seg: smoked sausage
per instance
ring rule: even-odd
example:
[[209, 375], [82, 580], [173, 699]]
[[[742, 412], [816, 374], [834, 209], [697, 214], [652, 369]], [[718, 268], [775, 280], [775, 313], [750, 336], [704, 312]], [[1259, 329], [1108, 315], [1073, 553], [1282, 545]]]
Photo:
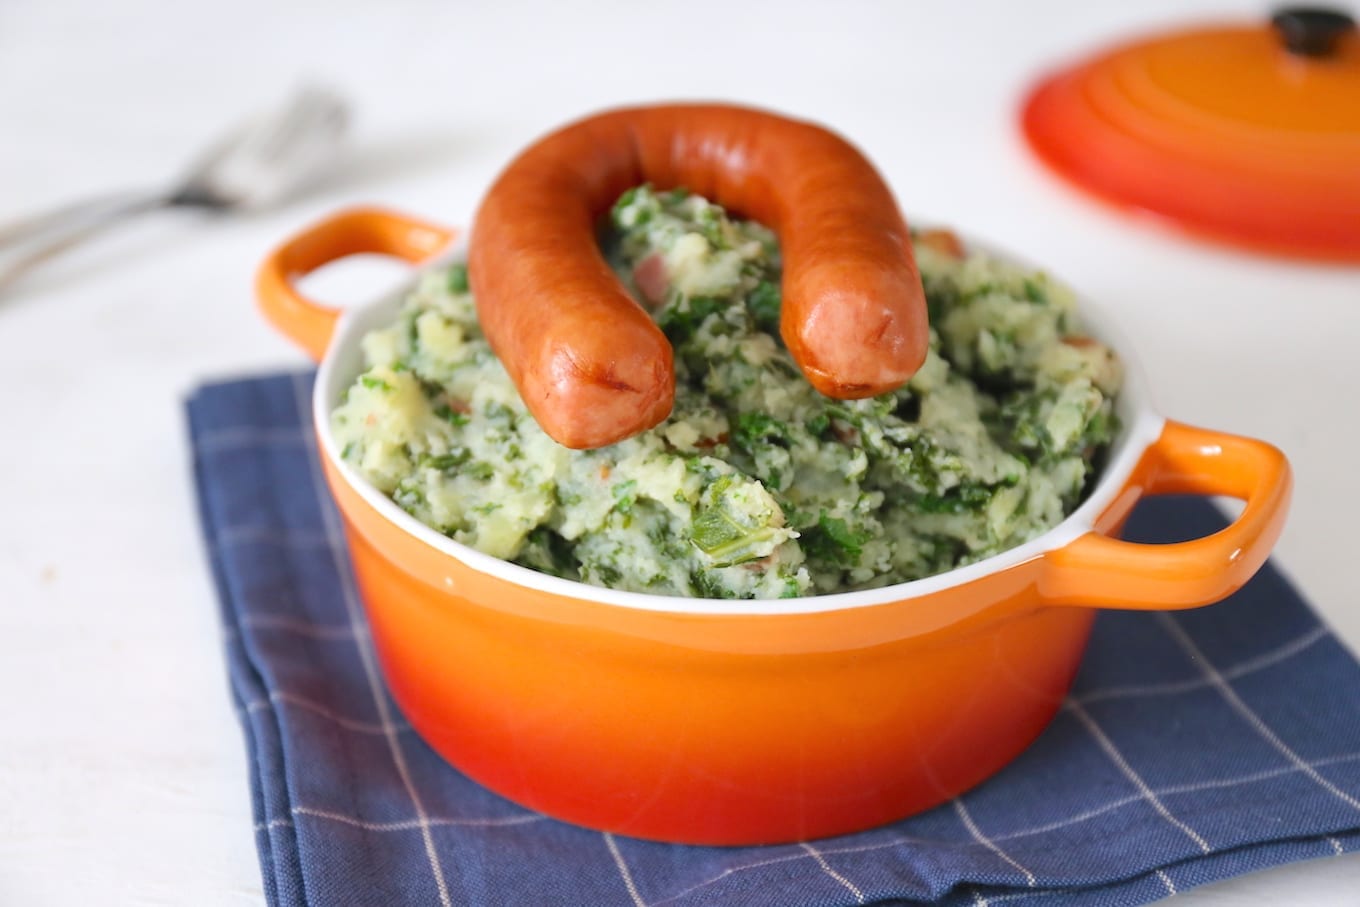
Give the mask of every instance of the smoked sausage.
[[918, 369], [927, 354], [927, 311], [906, 224], [890, 191], [871, 163], [846, 140], [818, 126], [750, 108], [709, 103], [620, 108], [588, 117], [541, 138], [507, 166], [485, 196], [474, 220], [469, 250], [469, 275], [484, 333], [543, 430], [568, 448], [594, 448], [620, 441], [659, 423], [670, 413], [674, 395], [673, 353], [661, 330], [629, 295], [605, 262], [596, 240], [596, 220], [626, 188], [646, 182], [662, 190], [682, 186], [774, 229], [783, 255], [781, 336], [808, 380], [824, 395], [846, 399], [872, 396], [897, 388]]

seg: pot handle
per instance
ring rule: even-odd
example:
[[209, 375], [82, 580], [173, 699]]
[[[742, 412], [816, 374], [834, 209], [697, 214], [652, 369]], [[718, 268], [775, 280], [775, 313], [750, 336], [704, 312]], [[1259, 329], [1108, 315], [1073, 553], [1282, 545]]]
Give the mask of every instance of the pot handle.
[[1045, 555], [1047, 562], [1039, 592], [1047, 604], [1150, 610], [1187, 609], [1219, 601], [1237, 590], [1263, 565], [1282, 528], [1292, 488], [1291, 468], [1281, 451], [1265, 442], [1168, 421], [1159, 439], [1147, 449], [1122, 502], [1127, 509], [1143, 494], [1184, 494], [1225, 495], [1246, 501], [1243, 511], [1229, 527], [1206, 537], [1173, 544], [1133, 544], [1092, 531]]
[[277, 247], [263, 262], [257, 275], [256, 290], [259, 304], [266, 317], [275, 327], [301, 347], [317, 362], [323, 358], [341, 310], [315, 302], [298, 292], [293, 284], [296, 279], [324, 265], [353, 254], [372, 253], [390, 255], [414, 264], [429, 258], [448, 246], [456, 235], [454, 230], [395, 212], [374, 208], [358, 208], [340, 211], [306, 228]]

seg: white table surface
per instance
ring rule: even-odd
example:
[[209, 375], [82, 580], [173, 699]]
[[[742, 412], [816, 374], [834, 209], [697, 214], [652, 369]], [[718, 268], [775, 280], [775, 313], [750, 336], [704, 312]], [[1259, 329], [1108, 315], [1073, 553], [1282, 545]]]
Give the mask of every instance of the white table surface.
[[[1268, 439], [1284, 447], [1298, 471], [1297, 496], [1278, 559], [1352, 648], [1360, 647], [1360, 612], [1354, 608], [1354, 507], [1360, 499], [1360, 424], [1349, 392], [1360, 388], [1360, 270], [1264, 260], [1189, 242], [1112, 215], [1069, 194], [1038, 169], [1019, 144], [1013, 120], [1022, 88], [1045, 65], [1108, 38], [1200, 13], [1255, 16], [1265, 5], [1252, 2], [804, 3], [596, 3], [587, 15], [559, 3], [500, 3], [458, 10], [451, 4], [237, 0], [219, 4], [10, 0], [0, 3], [0, 220], [91, 192], [152, 183], [169, 174], [228, 121], [274, 102], [286, 88], [310, 78], [341, 86], [359, 105], [354, 155], [331, 183], [282, 211], [214, 223], [189, 214], [158, 215], [55, 265], [0, 301], [0, 853], [0, 905], [262, 903], [241, 735], [229, 703], [213, 592], [195, 520], [182, 400], [199, 381], [304, 364], [253, 310], [252, 270], [269, 245], [321, 213], [351, 202], [379, 202], [452, 223], [464, 222], [497, 168], [540, 131], [605, 104], [682, 97], [718, 97], [760, 103], [833, 124], [871, 153], [917, 220], [951, 221], [1050, 267], [1085, 293], [1113, 305], [1151, 376], [1160, 407], [1171, 417]], [[1348, 855], [1245, 876], [1179, 896], [1186, 906], [1355, 904], [1360, 895], [1360, 856]], [[370, 271], [323, 280], [330, 299], [360, 300], [391, 275]]]

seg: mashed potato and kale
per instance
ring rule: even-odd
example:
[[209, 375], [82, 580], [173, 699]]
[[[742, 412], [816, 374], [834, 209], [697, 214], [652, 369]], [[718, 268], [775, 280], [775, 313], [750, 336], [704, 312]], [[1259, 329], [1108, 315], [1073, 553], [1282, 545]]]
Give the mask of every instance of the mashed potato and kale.
[[677, 391], [674, 412], [662, 426], [598, 451], [569, 451], [540, 430], [480, 333], [464, 267], [429, 273], [409, 296], [396, 323], [363, 338], [366, 369], [332, 415], [345, 460], [414, 517], [470, 547], [545, 572], [602, 586], [660, 594], [723, 598], [788, 597], [874, 587], [924, 577], [1004, 551], [1051, 528], [1076, 506], [1114, 429], [1112, 398], [1121, 383], [1119, 364], [1107, 347], [1082, 335], [1069, 292], [1046, 278], [976, 254], [963, 255], [947, 234], [917, 235], [916, 251], [930, 306], [931, 348], [927, 362], [903, 389], [870, 400], [846, 401], [824, 398], [807, 383], [778, 338], [780, 253], [772, 233], [692, 194], [639, 188], [626, 193], [613, 208], [610, 255], [616, 269], [669, 337], [676, 351]]

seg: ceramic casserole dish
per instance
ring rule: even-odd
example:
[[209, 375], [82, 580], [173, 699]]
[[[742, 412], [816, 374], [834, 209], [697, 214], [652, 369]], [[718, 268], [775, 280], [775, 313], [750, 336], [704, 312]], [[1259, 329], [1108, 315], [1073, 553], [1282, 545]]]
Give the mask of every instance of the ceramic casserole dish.
[[[1060, 525], [1018, 548], [942, 575], [879, 589], [783, 600], [727, 601], [662, 597], [600, 588], [542, 574], [471, 550], [416, 521], [343, 462], [329, 423], [342, 391], [363, 369], [358, 339], [397, 317], [400, 292], [344, 313], [303, 296], [293, 281], [328, 262], [356, 253], [382, 253], [428, 268], [460, 260], [466, 249], [454, 230], [392, 212], [363, 208], [338, 213], [292, 237], [269, 256], [258, 275], [258, 296], [268, 319], [320, 363], [312, 401], [319, 456], [343, 520], [352, 563], [383, 673], [396, 701], [419, 734], [460, 771], [515, 802], [569, 822], [642, 838], [721, 845], [786, 842], [850, 832], [902, 818], [952, 798], [997, 771], [1038, 736], [1065, 699], [1099, 608], [1183, 609], [1218, 601], [1236, 590], [1261, 566], [1281, 530], [1292, 484], [1283, 454], [1267, 443], [1166, 421], [1153, 409], [1132, 352], [1097, 306], [1083, 299], [1080, 310], [1091, 334], [1115, 348], [1128, 372], [1117, 406], [1122, 429], [1091, 495]], [[1219, 534], [1175, 544], [1142, 546], [1115, 538], [1141, 496], [1162, 493], [1225, 495], [1246, 501], [1240, 515]]]

